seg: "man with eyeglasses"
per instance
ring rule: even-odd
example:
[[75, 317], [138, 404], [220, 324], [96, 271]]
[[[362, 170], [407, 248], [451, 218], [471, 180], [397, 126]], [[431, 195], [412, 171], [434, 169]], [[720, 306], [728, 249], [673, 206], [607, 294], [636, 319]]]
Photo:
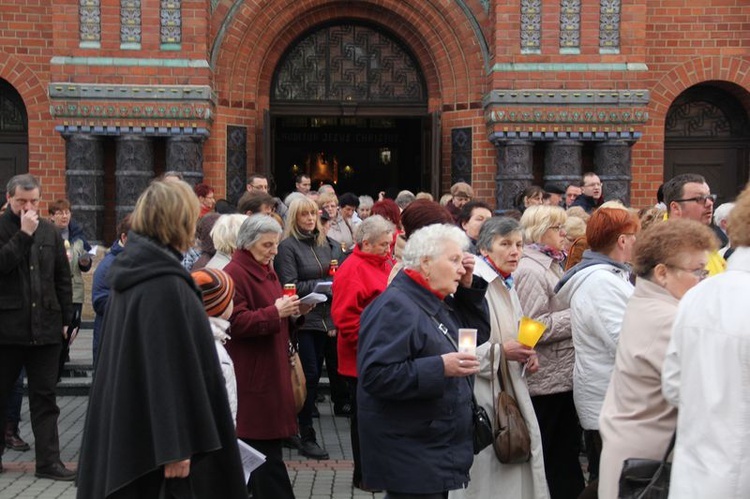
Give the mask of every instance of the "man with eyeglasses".
[[587, 213], [591, 213], [604, 202], [603, 195], [602, 184], [598, 175], [592, 172], [588, 172], [583, 175], [581, 190], [581, 193], [572, 204], [571, 207], [578, 206], [584, 209]]
[[[667, 217], [691, 219], [702, 223], [711, 226], [713, 211], [717, 196], [711, 193], [710, 188], [705, 179], [702, 175], [689, 173], [676, 176], [663, 185], [664, 203], [667, 205]], [[711, 276], [723, 272], [726, 267], [726, 261], [716, 252], [709, 254], [709, 261], [706, 268]]]

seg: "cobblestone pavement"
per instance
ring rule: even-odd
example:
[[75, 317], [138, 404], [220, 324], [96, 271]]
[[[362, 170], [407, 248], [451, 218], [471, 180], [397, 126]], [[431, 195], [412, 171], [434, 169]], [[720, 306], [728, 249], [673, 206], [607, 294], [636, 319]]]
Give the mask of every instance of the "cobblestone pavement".
[[[382, 498], [385, 494], [371, 494], [352, 487], [352, 462], [348, 419], [333, 416], [333, 406], [327, 397], [326, 402], [318, 404], [321, 418], [314, 420], [319, 442], [329, 452], [331, 459], [326, 461], [307, 460], [295, 450], [285, 449], [285, 458], [297, 499], [347, 499]], [[68, 482], [58, 482], [34, 477], [34, 461], [33, 438], [29, 421], [28, 399], [24, 397], [21, 426], [21, 436], [32, 445], [31, 451], [21, 452], [6, 450], [3, 459], [4, 473], [0, 473], [0, 499], [29, 499], [33, 498], [54, 499], [74, 499], [76, 494], [75, 484]], [[64, 396], [57, 399], [60, 407], [59, 428], [61, 457], [66, 466], [76, 468], [88, 399], [84, 396]], [[71, 361], [91, 360], [90, 348], [91, 338], [90, 331], [82, 331], [71, 349]]]

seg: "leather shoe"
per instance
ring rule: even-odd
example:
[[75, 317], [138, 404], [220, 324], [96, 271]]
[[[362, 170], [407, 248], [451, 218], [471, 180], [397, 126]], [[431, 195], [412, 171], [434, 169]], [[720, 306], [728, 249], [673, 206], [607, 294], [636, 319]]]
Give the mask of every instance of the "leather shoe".
[[66, 468], [61, 463], [57, 463], [46, 468], [36, 470], [35, 476], [39, 478], [45, 478], [60, 481], [73, 481], [76, 476], [76, 472]]
[[303, 456], [314, 459], [323, 460], [329, 460], [329, 453], [317, 443], [315, 430], [311, 427], [302, 427], [300, 433], [302, 442], [299, 451]]
[[5, 447], [12, 450], [19, 451], [26, 451], [30, 450], [30, 445], [21, 438], [19, 432], [18, 423], [12, 423], [8, 422], [6, 426], [4, 438], [5, 440]]
[[286, 448], [295, 449], [300, 449], [302, 444], [301, 440], [299, 435], [293, 435], [289, 437], [282, 440], [282, 446]]

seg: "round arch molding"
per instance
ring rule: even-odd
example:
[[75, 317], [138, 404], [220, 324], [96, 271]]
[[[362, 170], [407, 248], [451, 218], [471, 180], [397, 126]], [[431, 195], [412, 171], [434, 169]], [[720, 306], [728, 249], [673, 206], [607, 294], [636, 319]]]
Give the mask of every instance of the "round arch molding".
[[248, 109], [265, 108], [269, 105], [273, 75], [281, 59], [292, 44], [303, 35], [317, 27], [331, 22], [346, 21], [365, 23], [394, 34], [414, 56], [424, 76], [429, 110], [439, 110], [444, 103], [479, 102], [485, 90], [486, 82], [481, 51], [468, 41], [476, 35], [466, 23], [465, 15], [454, 2], [447, 3], [434, 0], [426, 0], [418, 6], [399, 0], [345, 2], [338, 0], [320, 0], [316, 2], [300, 2], [292, 0], [269, 0], [256, 3], [246, 2], [235, 14], [233, 20], [222, 35], [222, 43], [215, 60], [215, 81], [220, 105]]

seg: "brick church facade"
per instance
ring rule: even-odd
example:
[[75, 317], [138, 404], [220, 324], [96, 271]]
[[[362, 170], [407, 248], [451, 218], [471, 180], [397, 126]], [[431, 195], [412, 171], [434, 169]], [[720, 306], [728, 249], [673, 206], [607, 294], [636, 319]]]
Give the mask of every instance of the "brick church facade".
[[0, 4], [0, 182], [26, 170], [41, 177], [45, 202], [66, 196], [93, 240], [110, 240], [115, 219], [131, 209], [142, 187], [165, 170], [180, 170], [190, 182], [204, 181], [215, 187], [217, 198], [238, 199], [250, 172], [269, 174], [279, 194], [293, 190], [293, 175], [307, 171], [315, 182], [335, 182], [339, 189], [371, 194], [391, 186], [442, 193], [455, 180], [470, 181], [478, 197], [506, 209], [525, 185], [555, 183], [564, 186], [592, 169], [604, 180], [606, 197], [623, 199], [637, 208], [653, 204], [658, 185], [675, 174], [694, 171], [704, 174], [721, 200], [730, 200], [747, 181], [750, 135], [750, 5], [744, 0], [509, 0], [29, 0]]

